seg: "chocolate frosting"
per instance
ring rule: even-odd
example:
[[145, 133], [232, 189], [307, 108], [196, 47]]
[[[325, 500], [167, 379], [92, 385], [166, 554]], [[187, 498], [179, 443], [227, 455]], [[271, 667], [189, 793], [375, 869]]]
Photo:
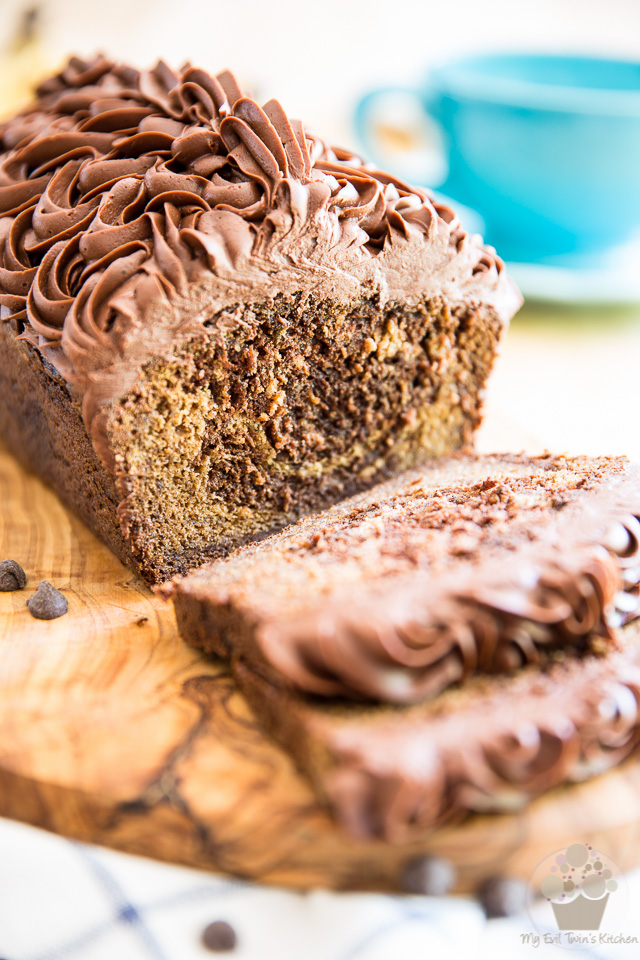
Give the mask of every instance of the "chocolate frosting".
[[[106, 435], [109, 404], [132, 388], [144, 363], [154, 356], [167, 356], [184, 340], [204, 335], [205, 323], [232, 305], [299, 293], [348, 302], [364, 294], [408, 302], [438, 294], [453, 302], [474, 300], [493, 306], [505, 323], [521, 303], [495, 252], [462, 229], [453, 212], [426, 194], [305, 132], [301, 122], [289, 119], [277, 100], [261, 106], [244, 94], [228, 71], [214, 77], [189, 65], [175, 73], [161, 61], [152, 70], [140, 72], [99, 57], [91, 63], [71, 58], [65, 69], [39, 86], [36, 102], [0, 128], [3, 152], [0, 156], [0, 313], [58, 369], [80, 396], [87, 430], [105, 463], [111, 462]], [[232, 309], [219, 321], [221, 330], [235, 323]]]
[[640, 487], [632, 483], [626, 494], [594, 496], [580, 505], [580, 518], [541, 529], [531, 544], [522, 544], [515, 553], [489, 548], [478, 562], [465, 562], [438, 577], [403, 575], [356, 593], [347, 604], [342, 592], [291, 618], [268, 620], [256, 631], [265, 658], [298, 689], [326, 696], [362, 696], [390, 702], [411, 703], [430, 697], [476, 673], [507, 673], [551, 657], [555, 649], [573, 649], [580, 652], [617, 646], [613, 627], [637, 615], [640, 572]]
[[630, 627], [629, 648], [603, 658], [595, 657], [557, 663], [546, 673], [533, 668], [509, 679], [493, 678], [445, 694], [433, 711], [410, 710], [363, 715], [360, 720], [345, 717], [341, 722], [319, 709], [309, 710], [308, 730], [329, 752], [332, 762], [323, 775], [323, 791], [341, 824], [352, 834], [403, 841], [471, 813], [512, 812], [522, 808], [531, 799], [563, 783], [579, 782], [607, 771], [637, 751], [640, 744], [640, 651], [636, 627]]
[[195, 572], [177, 587], [221, 608], [234, 605], [253, 626], [251, 650], [240, 636], [232, 653], [265, 663], [288, 686], [308, 693], [398, 703], [418, 703], [477, 673], [510, 673], [530, 664], [543, 664], [562, 651], [576, 655], [616, 648], [616, 627], [636, 616], [640, 606], [640, 471], [622, 459], [512, 458], [495, 463], [468, 460], [468, 468], [486, 476], [478, 482], [443, 488], [430, 486], [428, 472], [397, 482], [392, 495], [380, 488], [363, 496], [361, 506], [336, 508], [319, 519], [303, 519], [296, 526], [209, 569]]
[[389, 584], [378, 594], [368, 590], [347, 606], [334, 601], [290, 620], [272, 622], [258, 628], [260, 646], [268, 661], [298, 689], [326, 696], [365, 697], [389, 702], [412, 703], [431, 697], [476, 673], [508, 673], [548, 658], [559, 648], [587, 651], [593, 638], [600, 637], [602, 645], [614, 647], [616, 642], [605, 616], [621, 587], [620, 573], [613, 556], [596, 545], [552, 550], [534, 557], [529, 550], [505, 570], [488, 562], [481, 570], [468, 568], [452, 576], [424, 583], [407, 580]]

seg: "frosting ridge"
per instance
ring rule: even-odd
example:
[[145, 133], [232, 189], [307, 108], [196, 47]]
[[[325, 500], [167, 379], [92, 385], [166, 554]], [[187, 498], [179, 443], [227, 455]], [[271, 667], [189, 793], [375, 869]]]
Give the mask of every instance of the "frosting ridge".
[[232, 656], [255, 658], [279, 684], [308, 694], [409, 704], [429, 699], [477, 674], [506, 674], [535, 663], [539, 668], [561, 656], [578, 657], [615, 650], [620, 642], [615, 628], [640, 615], [640, 473], [618, 457], [594, 464], [588, 458], [569, 460], [540, 458], [530, 473], [488, 476], [475, 483], [432, 488], [427, 478], [403, 479], [389, 492], [375, 488], [359, 506], [348, 503], [321, 518], [309, 518], [263, 542], [177, 582], [177, 587], [221, 611], [236, 608], [252, 627], [236, 635], [230, 627], [224, 635]]
[[533, 798], [563, 783], [576, 783], [605, 772], [637, 752], [640, 741], [640, 662], [636, 635], [629, 648], [606, 657], [556, 663], [548, 672], [535, 676], [531, 669], [509, 679], [508, 685], [483, 686], [470, 690], [466, 704], [446, 703], [440, 711], [413, 718], [386, 714], [381, 723], [335, 724], [319, 713], [309, 722], [335, 759], [323, 782], [326, 795], [340, 821], [355, 836], [380, 836], [397, 843], [473, 813], [518, 811]]
[[[75, 58], [38, 88], [36, 102], [0, 127], [0, 315], [43, 353], [82, 396], [85, 423], [99, 450], [105, 429], [104, 406], [132, 387], [143, 363], [186, 337], [201, 335], [206, 318], [234, 304], [300, 290], [325, 292], [329, 297], [351, 299], [364, 289], [384, 301], [440, 292], [454, 300], [470, 297], [493, 305], [506, 323], [520, 302], [496, 254], [463, 231], [451, 210], [434, 201], [424, 190], [410, 186], [311, 135], [273, 99], [262, 107], [243, 93], [229, 71], [212, 76], [189, 65], [176, 72], [160, 61], [152, 70], [138, 71], [100, 57], [88, 62]], [[203, 307], [194, 307], [192, 291], [196, 290]]]

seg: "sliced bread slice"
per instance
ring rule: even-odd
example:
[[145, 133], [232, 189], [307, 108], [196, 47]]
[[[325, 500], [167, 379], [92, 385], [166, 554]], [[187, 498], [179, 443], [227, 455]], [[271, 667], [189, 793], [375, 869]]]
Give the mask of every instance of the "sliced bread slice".
[[405, 474], [187, 576], [173, 581], [173, 597], [180, 630], [186, 640], [218, 655], [240, 657], [278, 685], [312, 694], [405, 703], [422, 701], [475, 674], [510, 673], [526, 665], [547, 662], [562, 654], [601, 653], [618, 643], [614, 629], [635, 609], [637, 588], [640, 499], [640, 471], [624, 459], [508, 456], [457, 457]]

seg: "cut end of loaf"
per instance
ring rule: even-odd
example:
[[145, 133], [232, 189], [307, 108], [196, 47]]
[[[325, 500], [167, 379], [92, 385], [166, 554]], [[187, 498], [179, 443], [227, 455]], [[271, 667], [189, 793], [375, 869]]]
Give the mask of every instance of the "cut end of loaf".
[[166, 359], [149, 362], [135, 389], [113, 407], [108, 429], [120, 496], [119, 518], [137, 567], [148, 582], [159, 582], [224, 554], [237, 545], [262, 536], [422, 460], [468, 447], [481, 418], [481, 395], [495, 356], [501, 323], [490, 308], [448, 304], [439, 299], [425, 300], [413, 307], [398, 303], [381, 308], [376, 299], [359, 301], [346, 308], [326, 301], [279, 298], [269, 302], [235, 309], [213, 319], [202, 334]]

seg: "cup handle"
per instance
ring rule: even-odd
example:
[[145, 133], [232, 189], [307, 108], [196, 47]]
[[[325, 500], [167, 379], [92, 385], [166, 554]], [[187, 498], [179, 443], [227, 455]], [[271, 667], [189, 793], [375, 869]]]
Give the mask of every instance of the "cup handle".
[[[354, 119], [356, 134], [363, 148], [366, 159], [371, 159], [383, 169], [390, 169], [402, 179], [432, 187], [441, 185], [446, 179], [448, 170], [443, 147], [443, 139], [436, 115], [428, 98], [414, 88], [406, 86], [389, 86], [375, 89], [363, 96], [356, 106]], [[418, 146], [395, 150], [385, 148], [375, 126], [376, 119], [388, 122], [388, 126], [402, 136], [423, 142]], [[409, 128], [406, 115], [404, 120], [389, 116], [389, 111], [385, 114], [383, 101], [392, 97], [397, 98], [396, 103], [404, 101], [416, 118]]]
[[[485, 234], [485, 222], [478, 212], [467, 207], [448, 194], [451, 188], [444, 136], [439, 124], [436, 98], [407, 86], [389, 86], [375, 89], [363, 96], [356, 106], [354, 121], [357, 136], [364, 150], [366, 159], [372, 159], [382, 169], [388, 169], [406, 182], [426, 185], [440, 202], [451, 205], [464, 226], [469, 232]], [[391, 96], [404, 97], [407, 102], [419, 107], [420, 121], [424, 138], [428, 127], [428, 138], [436, 143], [432, 146], [403, 151], [385, 150], [375, 133], [373, 121], [377, 111], [378, 119], [385, 116], [380, 104], [383, 99]], [[402, 133], [403, 127], [396, 120], [397, 128]], [[443, 186], [447, 193], [441, 193], [437, 188]], [[455, 187], [452, 191], [455, 198]]]

